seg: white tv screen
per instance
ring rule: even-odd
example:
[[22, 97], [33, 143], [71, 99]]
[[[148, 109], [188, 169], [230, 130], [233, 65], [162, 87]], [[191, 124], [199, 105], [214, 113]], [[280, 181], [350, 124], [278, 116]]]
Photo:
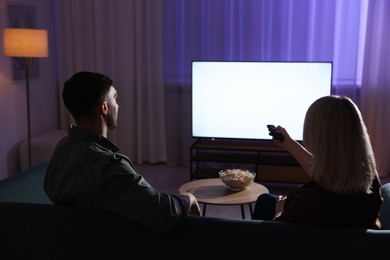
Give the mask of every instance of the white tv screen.
[[270, 140], [267, 125], [271, 124], [284, 126], [294, 140], [302, 141], [304, 117], [309, 106], [320, 97], [331, 94], [332, 78], [332, 62], [270, 62], [226, 61], [192, 61], [192, 136], [196, 138], [258, 139], [263, 140]]

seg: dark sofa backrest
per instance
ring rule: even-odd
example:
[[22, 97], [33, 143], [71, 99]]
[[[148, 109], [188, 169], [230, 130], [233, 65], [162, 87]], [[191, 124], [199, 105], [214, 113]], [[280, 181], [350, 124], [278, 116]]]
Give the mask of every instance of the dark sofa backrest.
[[317, 227], [273, 221], [247, 220], [206, 217], [190, 217], [187, 222], [177, 229], [169, 232], [155, 232], [124, 218], [108, 213], [90, 211], [55, 205], [5, 202], [0, 202], [0, 239], [1, 249], [0, 256], [11, 253], [15, 259], [171, 259], [212, 259], [214, 255], [218, 259], [245, 259], [255, 257], [259, 259], [264, 259], [269, 256], [274, 259], [372, 259], [382, 256], [388, 256], [387, 248], [390, 243], [390, 231], [326, 228]]

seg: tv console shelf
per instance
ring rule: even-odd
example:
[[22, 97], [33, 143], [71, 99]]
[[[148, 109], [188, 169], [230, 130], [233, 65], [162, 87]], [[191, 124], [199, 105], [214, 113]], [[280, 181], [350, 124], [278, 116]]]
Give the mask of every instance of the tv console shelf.
[[299, 164], [288, 152], [277, 146], [270, 140], [244, 140], [199, 138], [191, 145], [190, 166], [190, 180], [206, 178], [214, 178], [218, 177], [218, 171], [233, 164], [236, 168], [240, 166], [254, 170], [257, 174], [256, 181], [272, 181], [295, 182], [302, 182], [307, 181], [308, 177]]

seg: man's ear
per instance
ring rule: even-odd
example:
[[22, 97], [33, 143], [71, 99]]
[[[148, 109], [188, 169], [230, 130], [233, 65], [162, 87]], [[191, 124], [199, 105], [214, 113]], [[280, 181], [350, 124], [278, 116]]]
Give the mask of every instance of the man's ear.
[[106, 101], [103, 101], [99, 103], [99, 109], [102, 114], [107, 115], [108, 113], [108, 105]]

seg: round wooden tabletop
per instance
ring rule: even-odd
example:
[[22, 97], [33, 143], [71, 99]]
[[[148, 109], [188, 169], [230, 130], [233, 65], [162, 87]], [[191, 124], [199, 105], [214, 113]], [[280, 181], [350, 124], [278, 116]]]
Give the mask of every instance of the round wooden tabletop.
[[254, 182], [245, 189], [241, 191], [234, 191], [227, 188], [222, 182], [219, 178], [209, 178], [207, 179], [201, 179], [185, 183], [179, 187], [179, 193], [190, 192], [196, 197], [199, 202], [207, 204], [222, 205], [239, 205], [251, 203], [256, 201], [258, 196], [261, 194], [269, 192], [268, 188], [258, 183]]

